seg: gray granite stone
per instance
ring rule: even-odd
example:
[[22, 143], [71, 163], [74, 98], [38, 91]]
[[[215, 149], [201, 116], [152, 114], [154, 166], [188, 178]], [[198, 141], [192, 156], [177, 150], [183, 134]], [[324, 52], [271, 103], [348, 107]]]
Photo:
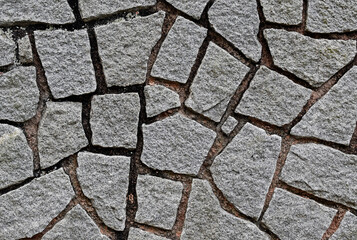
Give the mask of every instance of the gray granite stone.
[[73, 102], [47, 102], [47, 107], [39, 125], [38, 136], [38, 145], [41, 164], [42, 169], [55, 164], [59, 161], [77, 152], [88, 144], [88, 141], [85, 135], [82, 125], [81, 118], [82, 104]]
[[136, 228], [130, 228], [128, 239], [129, 240], [167, 240], [167, 238], [165, 238], [161, 237], [149, 232], [146, 232], [140, 229]]
[[78, 30], [71, 32], [63, 30], [55, 30], [53, 31], [35, 31], [35, 37], [37, 50], [43, 65], [47, 79], [48, 84], [52, 93], [55, 98], [63, 98], [72, 95], [79, 95], [87, 93], [94, 92], [96, 88], [96, 81], [90, 53], [90, 45], [88, 35], [85, 30]]
[[290, 122], [297, 116], [310, 97], [312, 91], [297, 84], [296, 84], [286, 77], [275, 72], [265, 67], [261, 67], [258, 71], [255, 76], [248, 89], [244, 94], [236, 110], [236, 112], [255, 117], [262, 120], [276, 125], [281, 126]]
[[164, 12], [159, 12], [146, 17], [139, 17], [126, 21], [115, 22], [110, 24], [97, 27], [96, 30], [99, 52], [102, 62], [106, 79], [108, 86], [126, 86], [144, 83], [146, 79], [148, 59], [153, 48], [161, 36], [161, 31], [164, 18]]
[[338, 40], [314, 39], [295, 32], [289, 32], [284, 30], [270, 29], [264, 31], [264, 34], [267, 39], [272, 56], [275, 64], [283, 69], [288, 71], [305, 80], [312, 86], [317, 87], [321, 85], [325, 82], [340, 69], [353, 59], [356, 53], [356, 45], [354, 41], [348, 40]]
[[0, 66], [5, 66], [13, 64], [15, 59], [15, 43], [4, 31], [0, 30]]
[[328, 239], [333, 240], [354, 240], [355, 237], [356, 239], [357, 233], [357, 216], [349, 212], [347, 212], [342, 221], [339, 227], [335, 233]]
[[191, 93], [185, 104], [185, 105], [217, 122], [219, 122], [223, 113], [224, 113], [231, 98], [238, 87], [245, 74], [249, 71], [249, 68], [221, 48], [214, 44], [210, 43], [205, 56], [198, 70], [198, 72], [191, 86]]
[[179, 205], [183, 188], [182, 183], [170, 180], [152, 176], [146, 175], [139, 175], [137, 180], [137, 184], [136, 188], [138, 201], [138, 210], [136, 214], [136, 221], [142, 223], [149, 225], [155, 226], [166, 229], [171, 229], [175, 223], [177, 210]]
[[207, 30], [184, 18], [178, 17], [162, 45], [151, 73], [152, 76], [182, 83], [186, 82], [189, 76], [191, 69], [195, 62], [199, 49], [202, 44], [207, 32]]
[[185, 223], [183, 230], [181, 240], [194, 240], [198, 239], [213, 240], [219, 239], [224, 240], [240, 239], [249, 240], [260, 240], [262, 239], [267, 240], [271, 238], [268, 235], [261, 231], [252, 223], [238, 218], [221, 209], [219, 202], [213, 193], [208, 182], [201, 180], [193, 179], [192, 189], [189, 200]]
[[337, 84], [332, 87], [329, 92], [325, 95], [314, 105], [310, 109], [303, 117], [301, 121], [291, 130], [291, 133], [300, 136], [309, 136], [348, 145], [353, 134], [356, 125], [357, 113], [357, 67], [354, 67], [342, 77]]
[[176, 114], [161, 121], [153, 123], [149, 125], [143, 125], [143, 131], [144, 145], [141, 160], [150, 167], [161, 170], [170, 170], [178, 173], [193, 174], [193, 175], [197, 174], [214, 141], [216, 135], [214, 131], [204, 127], [202, 125], [179, 114]]
[[300, 145], [294, 145], [291, 149], [281, 174], [281, 180], [295, 187], [302, 189], [315, 195], [332, 201], [339, 202], [351, 207], [356, 208], [357, 206], [357, 185], [354, 183], [357, 176], [357, 156], [343, 153], [327, 146], [315, 144], [302, 144]]
[[221, 128], [224, 133], [229, 134], [230, 134], [230, 132], [234, 129], [238, 122], [234, 117], [229, 116], [222, 126]]
[[256, 1], [236, 0], [216, 0], [208, 12], [210, 24], [213, 24], [214, 29], [243, 52], [243, 54], [255, 61], [259, 61], [261, 54], [261, 46], [257, 37], [260, 22], [258, 14]]
[[18, 122], [22, 122], [27, 120], [31, 118], [36, 115], [37, 104], [39, 100], [39, 91], [37, 87], [36, 80], [36, 71], [35, 67], [23, 67], [19, 66], [8, 72], [0, 74], [0, 119], [13, 121]]
[[39, 23], [60, 24], [71, 23], [75, 21], [75, 18], [69, 5], [66, 0], [37, 0], [33, 1], [15, 0], [0, 0], [1, 11], [0, 12], [0, 26], [6, 26], [18, 24], [29, 23]]
[[342, 1], [336, 0], [315, 0], [310, 2], [309, 1], [307, 24], [307, 29], [314, 32], [342, 32], [353, 31], [357, 30], [357, 6], [354, 0], [346, 0]]
[[200, 19], [202, 13], [205, 7], [208, 2], [208, 0], [198, 0], [194, 1], [184, 0], [167, 0], [167, 2], [169, 2], [171, 4], [176, 8], [182, 11], [195, 18], [196, 19]]
[[32, 63], [33, 61], [32, 49], [28, 35], [26, 35], [22, 38], [18, 39], [17, 44], [18, 42], [19, 58], [20, 63]]
[[31, 182], [17, 189], [0, 196], [0, 222], [1, 228], [0, 235], [0, 239], [10, 239], [29, 238], [43, 230], [66, 206], [74, 196], [74, 193], [69, 178], [62, 169], [61, 169], [36, 179]]
[[211, 168], [213, 178], [217, 186], [227, 198], [231, 202], [242, 212], [254, 218], [258, 218], [263, 207], [266, 196], [274, 173], [277, 160], [280, 152], [281, 138], [277, 136], [268, 136], [265, 131], [247, 123], [222, 152], [215, 159]]
[[78, 179], [83, 191], [84, 195], [88, 197], [91, 201], [99, 216], [106, 225], [118, 231], [123, 230], [125, 226], [126, 210], [126, 198], [129, 182], [130, 158], [121, 156], [105, 156], [105, 155], [82, 152], [78, 154], [78, 166], [77, 171]]
[[145, 86], [144, 91], [146, 102], [146, 108], [147, 116], [150, 117], [157, 115], [161, 113], [170, 109], [180, 107], [181, 103], [180, 102], [179, 94], [163, 86], [159, 85], [154, 85], [152, 86]]
[[294, 25], [298, 24], [302, 21], [303, 1], [304, 0], [261, 0], [261, 4], [263, 8], [263, 11], [267, 21], [269, 21], [284, 24]]
[[94, 145], [98, 145], [104, 147], [116, 147], [135, 148], [137, 140], [137, 132], [139, 119], [140, 105], [140, 100], [137, 93], [125, 93], [123, 94], [111, 94], [94, 96], [92, 100], [92, 104], [90, 122], [93, 134], [92, 140]]
[[329, 226], [336, 212], [336, 210], [328, 208], [309, 199], [306, 199], [281, 189], [276, 189], [269, 207], [262, 220], [281, 240], [300, 239], [320, 239]]
[[84, 209], [82, 209], [78, 204], [74, 208], [69, 211], [63, 219], [59, 222], [49, 231], [42, 237], [42, 240], [55, 240], [53, 239], [70, 240], [76, 239], [78, 240], [82, 239], [95, 240], [108, 240], [110, 239], [101, 234], [99, 229], [93, 221], [87, 214]]

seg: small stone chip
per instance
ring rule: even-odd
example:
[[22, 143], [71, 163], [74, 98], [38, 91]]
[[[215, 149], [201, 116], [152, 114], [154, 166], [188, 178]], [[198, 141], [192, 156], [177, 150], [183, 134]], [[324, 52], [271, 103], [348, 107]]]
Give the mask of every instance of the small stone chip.
[[202, 13], [208, 2], [208, 0], [197, 0], [193, 1], [183, 0], [167, 0], [167, 2], [168, 2], [178, 9], [190, 15], [196, 19], [200, 19]]
[[292, 25], [296, 25], [302, 22], [303, 2], [303, 0], [283, 0], [285, 1], [279, 0], [261, 0], [261, 4], [263, 8], [264, 15], [268, 21], [279, 23]]
[[[0, 66], [5, 66], [13, 64], [15, 59], [15, 50], [16, 46], [14, 41], [8, 37], [6, 33], [4, 31], [0, 30]], [[0, 1], [0, 6], [1, 4], [1, 0]]]
[[30, 36], [26, 35], [24, 37], [19, 39], [18, 41], [19, 55], [19, 59], [20, 63], [31, 63], [33, 62], [33, 58], [31, 45], [30, 42], [29, 37]]
[[150, 117], [157, 115], [161, 113], [170, 109], [178, 107], [181, 105], [179, 95], [175, 92], [163, 86], [159, 85], [152, 85], [154, 86], [148, 85], [150, 86], [145, 86], [144, 90], [146, 102], [146, 108], [147, 116]]
[[332, 240], [353, 240], [357, 235], [357, 216], [349, 212], [347, 212], [342, 221], [339, 227], [335, 233], [328, 239]]
[[224, 133], [229, 134], [231, 133], [237, 124], [239, 122], [236, 119], [230, 116], [229, 116], [222, 126], [221, 128]]
[[140, 229], [136, 228], [130, 228], [128, 239], [129, 240], [167, 240], [167, 238], [165, 238], [161, 237], [149, 232], [146, 232]]

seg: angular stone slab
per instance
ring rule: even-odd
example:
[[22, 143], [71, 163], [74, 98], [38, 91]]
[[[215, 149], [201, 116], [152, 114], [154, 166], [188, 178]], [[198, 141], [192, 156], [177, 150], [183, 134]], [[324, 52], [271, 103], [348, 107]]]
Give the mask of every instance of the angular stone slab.
[[349, 212], [347, 212], [342, 221], [339, 227], [335, 233], [328, 239], [332, 240], [345, 240], [354, 239], [357, 235], [357, 216]]
[[260, 22], [258, 14], [256, 1], [236, 0], [216, 0], [208, 12], [210, 24], [213, 24], [214, 29], [229, 41], [231, 42], [249, 58], [255, 61], [259, 60], [261, 56], [261, 46], [257, 37]]
[[265, 131], [247, 123], [228, 145], [215, 159], [211, 168], [213, 178], [217, 186], [227, 198], [231, 202], [242, 212], [254, 218], [258, 218], [262, 210], [269, 187], [274, 173], [277, 160], [280, 152], [281, 138], [277, 136], [268, 136]]
[[0, 235], [0, 239], [10, 239], [29, 238], [38, 233], [44, 230], [47, 225], [62, 211], [74, 196], [74, 192], [69, 178], [62, 169], [60, 169], [32, 181], [24, 186], [0, 196], [0, 222], [1, 228]]
[[47, 102], [47, 107], [39, 125], [38, 138], [38, 145], [41, 164], [41, 168], [45, 168], [53, 165], [64, 158], [69, 156], [75, 153], [88, 144], [88, 141], [85, 135], [82, 124], [81, 119], [82, 104], [73, 102]]
[[152, 76], [182, 83], [186, 82], [189, 76], [191, 69], [194, 64], [200, 47], [207, 33], [207, 30], [182, 17], [178, 17], [175, 22], [163, 43], [160, 50], [151, 72]]
[[244, 94], [240, 102], [235, 111], [247, 115], [252, 116], [267, 122], [280, 126], [291, 122], [299, 113], [310, 97], [312, 91], [311, 90], [296, 84], [286, 77], [275, 72], [265, 67], [261, 67], [258, 71], [255, 76], [248, 89]]
[[234, 117], [229, 116], [222, 126], [221, 128], [224, 133], [229, 134], [230, 134], [231, 131], [233, 131], [238, 122]]
[[214, 44], [210, 43], [205, 56], [200, 66], [197, 74], [191, 86], [191, 93], [185, 104], [185, 105], [217, 122], [219, 122], [231, 98], [241, 82], [244, 76], [250, 69], [221, 48]]
[[240, 239], [249, 240], [267, 240], [271, 238], [268, 235], [261, 231], [252, 223], [238, 218], [228, 213], [221, 208], [219, 202], [213, 193], [207, 181], [194, 179], [192, 185], [192, 189], [189, 200], [185, 223], [183, 230], [181, 240], [187, 240], [202, 239], [213, 240], [217, 239], [224, 240]]
[[4, 120], [8, 120], [18, 122], [23, 122], [35, 116], [38, 102], [39, 100], [39, 91], [37, 87], [36, 80], [36, 71], [35, 67], [20, 67], [20, 66], [6, 73], [0, 74], [0, 119]]
[[90, 118], [91, 127], [93, 134], [92, 141], [94, 145], [98, 145], [104, 147], [116, 147], [135, 148], [137, 140], [137, 132], [139, 119], [140, 103], [139, 95], [136, 93], [125, 93], [123, 94], [116, 94], [98, 95], [93, 97]]
[[102, 62], [106, 79], [108, 86], [126, 86], [144, 83], [146, 79], [148, 59], [151, 53], [152, 49], [160, 38], [162, 26], [164, 19], [164, 12], [157, 12], [159, 13], [144, 17], [139, 17], [126, 21], [115, 22], [110, 24], [97, 27], [95, 29], [97, 37], [99, 52]]
[[18, 43], [19, 55], [19, 59], [20, 63], [31, 63], [33, 62], [33, 58], [31, 45], [30, 42], [29, 37], [30, 36], [26, 35], [22, 38], [18, 39]]
[[161, 237], [149, 232], [146, 232], [140, 229], [136, 228], [130, 228], [128, 239], [129, 240], [167, 240], [167, 238], [165, 238]]
[[[8, 36], [7, 35], [4, 31], [0, 30], [0, 66], [5, 66], [13, 64], [15, 59], [15, 50], [16, 46], [14, 41]], [[0, 3], [1, 5], [1, 1]]]
[[147, 116], [150, 117], [157, 115], [163, 112], [173, 108], [179, 107], [181, 104], [179, 96], [177, 93], [163, 86], [159, 85], [154, 85], [152, 86], [148, 85], [150, 86], [145, 86], [144, 91], [146, 102], [146, 108]]
[[197, 0], [193, 1], [181, 0], [167, 0], [167, 2], [171, 4], [176, 8], [182, 11], [195, 18], [196, 19], [200, 19], [202, 13], [205, 7], [208, 2], [208, 0]]
[[84, 152], [78, 153], [78, 166], [77, 171], [78, 179], [83, 191], [84, 195], [88, 197], [91, 201], [99, 216], [106, 225], [118, 231], [122, 231], [125, 227], [126, 209], [126, 197], [129, 184], [130, 157], [114, 156], [108, 156]]
[[346, 154], [332, 148], [323, 145], [313, 144], [302, 144], [292, 146], [281, 174], [281, 179], [288, 184], [306, 191], [322, 198], [341, 203], [353, 208], [357, 208], [357, 186], [355, 182], [357, 175], [357, 155]]
[[35, 31], [35, 37], [37, 49], [39, 55], [46, 74], [48, 84], [52, 93], [55, 98], [62, 98], [74, 95], [79, 95], [87, 93], [94, 92], [96, 88], [96, 83], [94, 71], [90, 53], [90, 46], [88, 34], [85, 30], [78, 30], [71, 32], [63, 30], [56, 30], [52, 31]]
[[337, 211], [335, 210], [324, 206], [309, 199], [306, 199], [281, 189], [276, 189], [268, 209], [263, 218], [262, 222], [266, 224], [281, 240], [300, 239], [321, 239], [321, 238], [329, 226]]
[[269, 21], [283, 24], [296, 25], [302, 22], [303, 0], [286, 0], [282, 1], [280, 0], [261, 0], [261, 4], [263, 8], [264, 16], [265, 16], [267, 21]]
[[143, 125], [143, 131], [144, 145], [141, 160], [150, 167], [161, 170], [170, 170], [177, 173], [192, 174], [197, 174], [214, 141], [216, 135], [214, 131], [204, 127], [202, 125], [179, 114], [175, 114], [175, 115], [158, 122], [153, 123], [149, 125]]
[[314, 39], [295, 32], [290, 32], [283, 30], [270, 29], [264, 31], [264, 34], [267, 39], [270, 50], [275, 64], [283, 69], [288, 71], [305, 80], [314, 87], [318, 87], [324, 83], [340, 69], [349, 63], [354, 57], [356, 53], [356, 45], [354, 41], [348, 40], [338, 40]]

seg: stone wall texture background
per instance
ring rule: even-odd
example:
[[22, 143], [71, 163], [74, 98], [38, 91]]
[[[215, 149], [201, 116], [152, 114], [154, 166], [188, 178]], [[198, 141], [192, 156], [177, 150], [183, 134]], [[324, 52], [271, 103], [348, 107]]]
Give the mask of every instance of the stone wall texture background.
[[357, 240], [357, 59], [356, 55], [357, 25], [357, 3], [351, 0], [37, 0], [0, 0], [0, 240], [29, 239], [229, 240], [279, 239], [284, 240]]

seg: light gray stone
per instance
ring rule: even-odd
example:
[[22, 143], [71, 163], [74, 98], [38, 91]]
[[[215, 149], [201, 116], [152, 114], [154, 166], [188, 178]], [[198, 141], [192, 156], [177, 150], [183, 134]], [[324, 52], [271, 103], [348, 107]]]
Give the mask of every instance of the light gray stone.
[[0, 0], [1, 11], [0, 12], [0, 26], [6, 26], [25, 23], [39, 23], [60, 24], [71, 23], [75, 21], [75, 17], [74, 16], [71, 8], [66, 0], [38, 0], [34, 1], [20, 0]]
[[310, 2], [309, 2], [307, 18], [307, 29], [314, 32], [342, 32], [353, 31], [357, 30], [357, 6], [354, 0], [346, 0], [342, 1], [336, 0], [315, 0]]
[[170, 180], [152, 176], [144, 175], [139, 175], [137, 180], [137, 184], [136, 188], [138, 201], [138, 210], [136, 214], [136, 221], [142, 223], [155, 226], [166, 229], [171, 229], [175, 223], [177, 210], [179, 205], [183, 188], [182, 183]]
[[0, 74], [0, 119], [8, 120], [18, 122], [22, 122], [27, 120], [35, 116], [38, 102], [39, 100], [39, 91], [37, 87], [36, 80], [36, 71], [35, 67], [22, 67], [20, 66], [6, 73]]
[[231, 98], [238, 87], [245, 74], [249, 71], [249, 68], [221, 48], [214, 44], [210, 43], [205, 56], [200, 66], [197, 74], [191, 86], [191, 93], [185, 104], [185, 105], [217, 122], [219, 122], [223, 113], [224, 113]]
[[19, 58], [20, 63], [32, 63], [33, 61], [32, 49], [28, 35], [26, 35], [22, 38], [18, 39]]
[[123, 94], [111, 94], [94, 96], [92, 100], [92, 104], [90, 122], [93, 134], [93, 144], [105, 147], [116, 147], [135, 148], [137, 140], [137, 132], [139, 119], [140, 103], [139, 95], [136, 93], [125, 93]]
[[221, 153], [215, 159], [211, 168], [213, 178], [217, 186], [227, 198], [231, 202], [242, 212], [254, 218], [258, 218], [263, 207], [268, 190], [274, 173], [277, 160], [280, 152], [281, 138], [277, 136], [268, 136], [265, 131], [247, 123], [242, 129]]
[[78, 205], [77, 205], [68, 212], [64, 218], [59, 222], [48, 232], [41, 238], [44, 240], [55, 240], [53, 239], [70, 240], [76, 239], [78, 240], [82, 239], [95, 240], [110, 240], [106, 236], [102, 235], [96, 225], [93, 221], [82, 208]]
[[152, 86], [145, 86], [144, 91], [146, 102], [146, 108], [147, 116], [150, 117], [157, 115], [161, 113], [170, 109], [180, 107], [181, 104], [180, 101], [179, 95], [175, 92], [163, 86], [159, 85], [154, 85]]
[[339, 70], [352, 60], [356, 53], [356, 46], [355, 41], [349, 40], [338, 40], [314, 39], [295, 32], [290, 32], [283, 30], [269, 29], [264, 31], [264, 34], [267, 39], [274, 63], [283, 69], [288, 71], [305, 80], [312, 86], [317, 87], [321, 85], [325, 82]]
[[304, 0], [261, 0], [261, 3], [266, 20], [273, 22], [285, 24], [294, 25], [298, 24], [302, 21], [303, 1]]
[[175, 115], [158, 122], [153, 123], [149, 125], [143, 125], [143, 132], [144, 144], [141, 159], [144, 163], [153, 168], [161, 170], [170, 170], [177, 173], [192, 174], [197, 174], [214, 141], [216, 135], [214, 131], [204, 127], [202, 125], [179, 114], [175, 114]]
[[281, 180], [293, 186], [301, 189], [323, 198], [337, 202], [339, 202], [351, 207], [356, 208], [357, 206], [357, 186], [355, 182], [357, 175], [357, 156], [343, 153], [330, 147], [316, 144], [303, 144], [299, 145], [294, 145], [291, 149], [281, 174]]
[[255, 61], [259, 61], [261, 54], [261, 46], [257, 37], [260, 22], [258, 14], [256, 1], [236, 0], [216, 0], [208, 12], [210, 24], [213, 24], [214, 29], [243, 52], [243, 54]]
[[234, 129], [238, 122], [236, 119], [230, 116], [229, 116], [222, 126], [221, 128], [224, 133], [229, 134], [230, 134], [230, 132]]
[[72, 95], [79, 95], [87, 93], [94, 92], [96, 88], [96, 83], [93, 65], [91, 59], [89, 38], [87, 32], [84, 30], [78, 30], [71, 32], [63, 30], [56, 30], [52, 31], [35, 31], [35, 37], [37, 50], [43, 65], [47, 79], [48, 84], [52, 93], [55, 98], [63, 98]]
[[149, 232], [146, 232], [140, 229], [136, 228], [130, 228], [128, 239], [129, 240], [167, 240], [167, 238], [165, 238], [161, 237]]
[[38, 233], [44, 230], [47, 225], [62, 211], [74, 196], [74, 193], [69, 178], [62, 169], [60, 169], [32, 181], [24, 186], [0, 196], [0, 222], [1, 228], [0, 235], [0, 239], [10, 239], [29, 238]]
[[77, 171], [78, 179], [83, 191], [84, 195], [90, 199], [99, 216], [106, 225], [118, 231], [123, 230], [125, 226], [126, 210], [126, 198], [129, 182], [130, 158], [121, 156], [105, 156], [105, 155], [82, 152], [78, 154], [78, 166]]
[[156, 60], [152, 69], [151, 76], [158, 77], [182, 83], [186, 82], [189, 76], [191, 69], [194, 64], [200, 47], [207, 33], [207, 30], [184, 18], [178, 17], [162, 45]]
[[238, 218], [221, 209], [219, 202], [216, 198], [207, 182], [202, 180], [193, 179], [192, 189], [189, 200], [185, 223], [183, 230], [181, 240], [194, 240], [198, 239], [213, 240], [219, 239], [224, 240], [240, 239], [249, 240], [260, 240], [262, 239], [267, 240], [271, 238], [268, 235], [261, 231], [252, 223]]
[[208, 0], [198, 0], [194, 1], [186, 0], [167, 0], [167, 2], [169, 2], [171, 4], [176, 8], [190, 15], [196, 19], [200, 19], [202, 13], [205, 7], [208, 2]]
[[356, 125], [357, 113], [357, 67], [354, 67], [341, 78], [337, 84], [333, 86], [329, 92], [325, 95], [316, 103], [311, 108], [303, 117], [301, 121], [291, 130], [291, 133], [300, 136], [310, 136], [347, 145], [348, 145], [353, 134]]
[[248, 89], [244, 94], [236, 110], [236, 112], [255, 117], [262, 120], [276, 125], [281, 126], [290, 122], [297, 116], [310, 97], [312, 91], [297, 84], [296, 84], [286, 77], [275, 72], [265, 67], [261, 67], [258, 71], [255, 76]]
[[41, 168], [45, 168], [55, 164], [59, 161], [77, 152], [88, 144], [88, 141], [86, 137], [82, 126], [81, 119], [82, 104], [73, 102], [47, 102], [47, 107], [39, 125], [38, 136], [38, 145], [41, 164]]
[[349, 212], [347, 212], [342, 221], [339, 227], [335, 233], [328, 239], [332, 240], [353, 240], [357, 235], [357, 216]]
[[262, 220], [281, 240], [300, 239], [320, 239], [329, 226], [336, 212], [336, 210], [328, 208], [315, 202], [312, 200], [303, 198], [281, 189], [276, 189], [269, 207]]
[[164, 18], [164, 12], [159, 12], [146, 17], [139, 17], [126, 21], [115, 22], [110, 24], [97, 27], [96, 30], [99, 52], [102, 62], [106, 79], [108, 86], [126, 86], [144, 83], [146, 79], [148, 59], [153, 48], [161, 36], [161, 31]]
[[4, 31], [0, 30], [0, 66], [5, 66], [13, 64], [15, 59], [15, 47], [16, 49], [15, 43]]

